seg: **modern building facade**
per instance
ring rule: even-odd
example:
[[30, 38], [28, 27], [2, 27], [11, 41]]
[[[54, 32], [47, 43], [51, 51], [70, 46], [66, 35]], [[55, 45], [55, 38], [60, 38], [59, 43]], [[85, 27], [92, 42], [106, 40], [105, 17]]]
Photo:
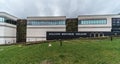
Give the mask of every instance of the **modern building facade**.
[[0, 12], [0, 44], [5, 44], [16, 43], [16, 21], [18, 18], [13, 16], [9, 14], [4, 12]]
[[[81, 34], [82, 35], [81, 37], [101, 37], [115, 35], [120, 35], [120, 15], [118, 14], [112, 15], [114, 14], [108, 15], [81, 15], [77, 17], [79, 18], [68, 18], [67, 20], [66, 16], [57, 16], [41, 17], [37, 17], [35, 16], [31, 17], [27, 17], [27, 19], [19, 19], [16, 17], [4, 12], [0, 12], [0, 44], [7, 44], [16, 43], [16, 38], [18, 39], [17, 42], [21, 42], [28, 41], [26, 42], [35, 41], [40, 41], [47, 40], [47, 35], [48, 33], [46, 32], [53, 32], [60, 33], [58, 32], [62, 33], [63, 32], [65, 37], [65, 32], [67, 35], [66, 31], [67, 33], [68, 31], [68, 35], [73, 35], [72, 31], [73, 32], [74, 32], [78, 35], [80, 35], [78, 36], [77, 36], [78, 38]], [[77, 25], [77, 30], [76, 27], [75, 28], [73, 24]], [[23, 28], [22, 29], [21, 26], [23, 27], [24, 25], [24, 31]], [[75, 22], [73, 21], [77, 22], [77, 24], [72, 22]], [[72, 27], [73, 28], [68, 27], [70, 26], [72, 25]], [[19, 33], [19, 36], [16, 37], [16, 35], [18, 35]], [[67, 23], [72, 23], [70, 24]], [[22, 24], [19, 24], [20, 23]], [[78, 32], [80, 33], [77, 33]]]
[[27, 17], [27, 42], [32, 41], [37, 41], [46, 40], [46, 32], [51, 31], [52, 31], [56, 32], [61, 31], [65, 32], [66, 30], [66, 17], [64, 16], [59, 16], [57, 17]]
[[107, 36], [111, 35], [110, 34], [114, 35], [112, 34], [119, 34], [119, 32], [120, 24], [119, 26], [120, 22], [119, 24], [120, 19], [120, 15], [80, 15], [82, 16], [78, 16], [78, 31], [81, 32], [89, 32], [90, 37], [99, 37], [104, 36], [102, 37]]

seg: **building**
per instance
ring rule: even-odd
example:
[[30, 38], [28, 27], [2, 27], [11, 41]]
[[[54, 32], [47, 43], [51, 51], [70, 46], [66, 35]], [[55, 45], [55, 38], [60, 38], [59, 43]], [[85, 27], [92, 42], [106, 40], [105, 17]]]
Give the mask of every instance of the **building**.
[[4, 12], [0, 12], [0, 44], [5, 44], [16, 43], [16, 21], [18, 18], [13, 16], [9, 14]]
[[61, 32], [59, 31], [65, 32], [66, 30], [66, 17], [64, 16], [55, 16], [57, 17], [53, 16], [54, 17], [50, 16], [52, 17], [27, 17], [27, 42], [32, 41], [37, 41], [46, 40], [46, 33], [50, 31], [53, 32]]
[[[24, 42], [37, 41], [41, 41], [49, 39], [53, 39], [66, 38], [64, 39], [70, 38], [87, 37], [102, 37], [114, 35], [116, 36], [120, 35], [120, 15], [118, 14], [100, 15], [81, 15], [77, 17], [79, 18], [66, 18], [66, 16], [57, 16], [39, 17], [34, 16], [32, 17], [27, 17], [27, 19], [19, 19], [16, 17], [4, 12], [0, 12], [0, 44], [7, 44], [16, 43], [16, 38], [17, 40], [17, 42]], [[48, 34], [50, 33], [51, 36]], [[50, 37], [49, 38], [47, 38], [48, 36]], [[60, 36], [55, 36], [58, 35]], [[61, 36], [62, 34], [62, 38]]]
[[78, 16], [78, 31], [80, 32], [84, 32], [89, 33], [89, 36], [92, 37], [99, 37], [103, 36], [104, 38], [104, 36], [115, 35], [119, 34], [120, 30], [120, 15], [116, 15], [118, 14], [114, 15], [110, 14], [112, 15], [84, 15]]

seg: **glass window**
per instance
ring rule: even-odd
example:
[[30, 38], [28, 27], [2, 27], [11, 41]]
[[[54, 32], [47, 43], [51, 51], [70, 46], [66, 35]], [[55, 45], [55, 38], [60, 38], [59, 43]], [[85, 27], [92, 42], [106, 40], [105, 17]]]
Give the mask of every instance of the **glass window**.
[[65, 25], [65, 20], [40, 20], [38, 21], [34, 20], [30, 20], [32, 21], [28, 21], [27, 24], [30, 25]]
[[86, 19], [88, 20], [79, 20], [78, 23], [81, 24], [107, 24], [107, 20], [105, 19], [92, 19], [94, 20], [90, 19], [91, 20]]
[[0, 18], [0, 22], [4, 22], [5, 20], [5, 18], [1, 17]]
[[120, 27], [120, 18], [112, 18], [112, 26], [113, 28]]
[[4, 20], [5, 23], [7, 23], [11, 24], [16, 25], [17, 22], [13, 20], [9, 19]]

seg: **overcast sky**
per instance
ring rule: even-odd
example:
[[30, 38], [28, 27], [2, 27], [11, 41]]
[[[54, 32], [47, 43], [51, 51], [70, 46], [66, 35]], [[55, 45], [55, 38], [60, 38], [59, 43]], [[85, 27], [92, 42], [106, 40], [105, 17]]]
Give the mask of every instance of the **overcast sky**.
[[97, 14], [116, 14], [120, 13], [120, 0], [0, 0], [0, 12], [6, 12], [11, 14], [20, 18], [26, 18], [28, 16], [62, 16], [73, 17], [77, 17], [78, 15]]

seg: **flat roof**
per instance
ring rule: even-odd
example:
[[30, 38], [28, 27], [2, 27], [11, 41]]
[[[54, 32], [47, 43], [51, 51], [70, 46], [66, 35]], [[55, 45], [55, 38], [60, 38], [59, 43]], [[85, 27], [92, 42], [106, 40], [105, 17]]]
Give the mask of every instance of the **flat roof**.
[[96, 15], [80, 15], [77, 17], [89, 16], [120, 16], [120, 14], [98, 14], [100, 15], [94, 14]]
[[27, 17], [27, 20], [66, 20], [66, 16], [30, 16], [32, 17]]
[[0, 12], [0, 16], [5, 17], [6, 17], [13, 20], [17, 20], [18, 18], [12, 15], [5, 12]]

